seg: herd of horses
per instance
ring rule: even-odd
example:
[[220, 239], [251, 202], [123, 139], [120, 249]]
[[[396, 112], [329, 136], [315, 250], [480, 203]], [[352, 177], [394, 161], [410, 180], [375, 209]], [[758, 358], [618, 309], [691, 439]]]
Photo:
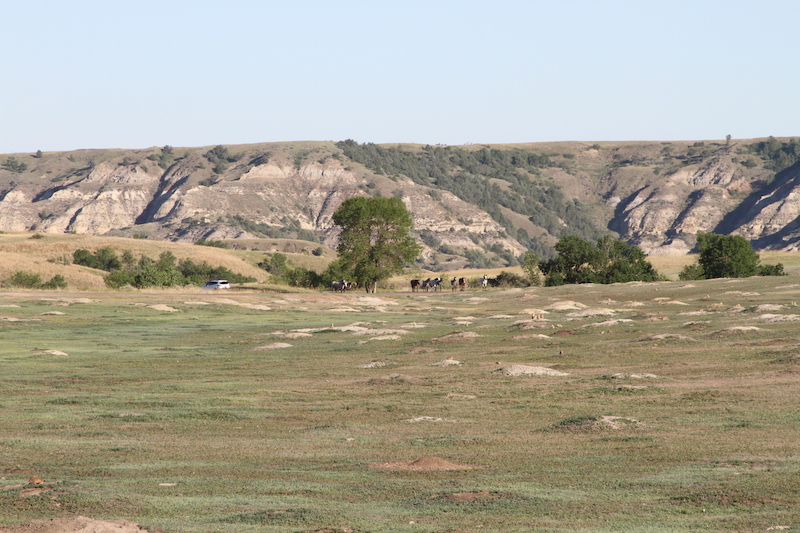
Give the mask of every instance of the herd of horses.
[[[443, 281], [441, 277], [431, 278], [423, 280], [413, 278], [410, 282], [412, 292], [416, 292], [421, 289], [426, 291], [438, 291], [442, 289]], [[454, 277], [450, 282], [451, 290], [454, 291], [458, 290], [463, 291], [467, 288], [467, 279], [463, 277]], [[479, 280], [482, 288], [499, 286], [498, 281], [493, 278], [489, 278], [485, 275]]]
[[[416, 279], [412, 279], [410, 282], [412, 292], [416, 292], [420, 290], [429, 291], [438, 291], [442, 290], [443, 281], [440, 276], [435, 278], [428, 278], [424, 280]], [[333, 281], [330, 288], [335, 292], [344, 292], [356, 288], [358, 284], [354, 281], [350, 281], [343, 280], [339, 281]], [[467, 288], [467, 279], [463, 277], [454, 277], [450, 282], [451, 290], [454, 291], [458, 290], [463, 291]], [[490, 286], [494, 287], [499, 286], [498, 280], [494, 278], [488, 278], [485, 274], [480, 280], [481, 287], [486, 288]]]

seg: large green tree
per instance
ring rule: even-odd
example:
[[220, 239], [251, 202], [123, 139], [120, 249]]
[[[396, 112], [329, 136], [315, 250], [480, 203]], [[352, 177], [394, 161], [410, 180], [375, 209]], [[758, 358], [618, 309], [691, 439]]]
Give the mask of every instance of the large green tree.
[[754, 276], [758, 272], [759, 257], [752, 247], [749, 241], [739, 235], [724, 235], [712, 233], [698, 233], [697, 237], [699, 256], [698, 262], [703, 269], [706, 278], [733, 278]]
[[752, 248], [751, 243], [741, 236], [706, 233], [697, 233], [697, 242], [699, 254], [698, 264], [687, 265], [680, 274], [680, 279], [688, 280], [695, 279], [728, 278], [748, 277], [755, 275], [783, 275], [783, 265], [759, 265], [760, 259], [758, 255]]
[[333, 216], [334, 223], [342, 228], [338, 250], [342, 265], [368, 293], [374, 293], [378, 282], [402, 271], [405, 264], [412, 261], [421, 252], [421, 246], [408, 234], [413, 226], [411, 214], [399, 198], [380, 198], [352, 197], [342, 203]]
[[565, 284], [594, 283], [610, 283], [636, 281], [657, 281], [664, 278], [652, 267], [641, 248], [607, 236], [600, 238], [594, 246], [576, 235], [568, 235], [559, 240], [555, 247], [558, 254], [555, 258], [540, 263], [539, 268], [545, 275], [545, 284], [549, 286]]

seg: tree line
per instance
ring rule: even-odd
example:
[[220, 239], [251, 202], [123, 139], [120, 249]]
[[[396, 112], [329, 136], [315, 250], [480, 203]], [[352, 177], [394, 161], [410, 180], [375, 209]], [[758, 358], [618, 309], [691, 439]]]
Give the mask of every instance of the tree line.
[[[374, 172], [392, 177], [402, 175], [419, 184], [449, 191], [461, 199], [478, 206], [485, 211], [523, 245], [543, 257], [553, 257], [554, 251], [550, 245], [528, 235], [524, 229], [516, 227], [510, 219], [503, 214], [501, 206], [525, 216], [533, 223], [545, 229], [552, 235], [558, 237], [573, 234], [589, 239], [598, 239], [603, 233], [595, 226], [587, 209], [577, 200], [569, 199], [557, 185], [537, 178], [543, 168], [564, 167], [563, 162], [556, 162], [549, 155], [521, 149], [502, 150], [485, 147], [474, 151], [448, 146], [425, 146], [419, 151], [412, 152], [398, 147], [384, 147], [371, 143], [359, 144], [351, 139], [336, 143], [345, 156], [365, 166]], [[507, 181], [508, 187], [501, 187], [490, 180]]]
[[189, 259], [178, 260], [172, 252], [166, 251], [161, 253], [157, 260], [142, 254], [138, 259], [128, 250], [123, 251], [120, 258], [114, 249], [108, 247], [100, 249], [93, 253], [85, 249], [74, 250], [72, 263], [106, 271], [105, 282], [108, 287], [115, 288], [130, 286], [138, 288], [182, 286], [187, 285], [202, 285], [207, 279], [226, 279], [234, 283], [243, 283], [255, 281], [255, 278], [239, 274], [221, 266], [213, 266], [204, 261], [197, 263]]

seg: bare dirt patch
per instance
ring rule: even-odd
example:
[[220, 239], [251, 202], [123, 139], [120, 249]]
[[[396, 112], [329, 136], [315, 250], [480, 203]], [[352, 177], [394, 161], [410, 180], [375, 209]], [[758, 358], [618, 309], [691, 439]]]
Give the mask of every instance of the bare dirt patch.
[[52, 349], [50, 350], [46, 350], [42, 353], [44, 354], [61, 356], [65, 356], [69, 355], [65, 352], [58, 350]]
[[414, 355], [425, 353], [430, 353], [439, 351], [439, 349], [427, 347], [416, 347], [411, 349], [406, 353]]
[[614, 319], [601, 322], [589, 324], [582, 326], [583, 328], [592, 327], [609, 327], [620, 324], [625, 323], [630, 323], [634, 321], [631, 319]]
[[253, 348], [251, 349], [254, 351], [266, 350], [270, 350], [286, 348], [291, 348], [293, 345], [287, 343], [283, 343], [277, 342], [279, 343], [273, 343]]
[[34, 521], [28, 523], [4, 528], [0, 528], [0, 533], [141, 533], [147, 531], [136, 524], [125, 520], [96, 520], [82, 516]]
[[157, 304], [153, 305], [149, 305], [148, 307], [155, 310], [159, 311], [168, 312], [178, 312], [179, 310], [168, 305], [164, 304]]
[[408, 375], [397, 373], [387, 375], [377, 378], [369, 379], [368, 383], [372, 385], [381, 385], [393, 383], [420, 383], [423, 381], [421, 379]]
[[451, 333], [438, 338], [431, 339], [431, 342], [451, 342], [455, 341], [466, 340], [470, 341], [482, 336], [474, 332], [454, 332], [456, 333]]
[[531, 375], [548, 376], [566, 376], [570, 374], [549, 368], [537, 366], [532, 366], [517, 364], [512, 364], [495, 372], [497, 372], [512, 376]]
[[462, 364], [462, 362], [453, 358], [454, 357], [450, 357], [438, 362], [432, 363], [431, 366], [457, 366]]
[[368, 369], [375, 368], [379, 368], [391, 365], [393, 363], [381, 361], [372, 361], [372, 362], [361, 365], [359, 365], [359, 368]]
[[636, 340], [640, 342], [655, 341], [665, 341], [667, 340], [680, 341], [697, 342], [690, 337], [679, 334], [663, 333], [661, 334], [655, 334], [642, 337]]

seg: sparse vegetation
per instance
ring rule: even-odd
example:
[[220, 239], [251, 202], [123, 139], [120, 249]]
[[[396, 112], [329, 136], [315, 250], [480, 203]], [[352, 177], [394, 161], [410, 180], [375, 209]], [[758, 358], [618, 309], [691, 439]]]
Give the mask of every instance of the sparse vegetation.
[[[665, 282], [657, 286], [636, 284], [548, 287], [427, 294], [400, 293], [378, 298], [297, 291], [293, 294], [237, 292], [199, 297], [196, 290], [27, 294], [21, 291], [5, 291], [0, 356], [3, 372], [0, 427], [4, 481], [0, 491], [0, 527], [67, 515], [131, 519], [151, 531], [239, 533], [243, 531], [618, 531], [762, 531], [798, 523], [800, 502], [800, 428], [797, 423], [796, 323], [729, 309], [737, 305], [779, 307], [781, 317], [797, 316], [796, 295], [784, 279], [752, 277], [734, 281]], [[555, 375], [508, 375], [499, 371], [517, 362], [561, 371]], [[229, 255], [230, 251], [187, 246], [191, 252]], [[41, 485], [27, 484], [33, 475], [44, 479]], [[757, 327], [745, 335], [730, 328]]]
[[28, 167], [26, 163], [20, 161], [14, 156], [9, 156], [6, 160], [2, 165], [4, 169], [18, 174], [22, 173], [26, 171]]

